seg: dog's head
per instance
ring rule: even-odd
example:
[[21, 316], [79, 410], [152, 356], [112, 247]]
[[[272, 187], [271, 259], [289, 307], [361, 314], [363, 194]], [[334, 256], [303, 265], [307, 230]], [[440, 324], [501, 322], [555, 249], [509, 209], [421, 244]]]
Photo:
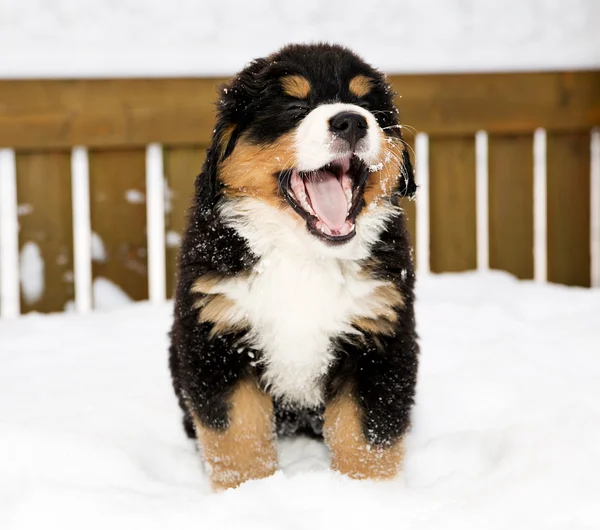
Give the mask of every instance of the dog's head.
[[251, 199], [274, 208], [294, 220], [290, 227], [304, 225], [313, 238], [328, 246], [340, 245], [354, 238], [361, 226], [360, 219], [366, 212], [389, 207], [401, 196], [411, 196], [416, 192], [412, 169], [397, 120], [397, 111], [393, 103], [393, 94], [383, 75], [346, 49], [338, 45], [289, 45], [272, 56], [254, 61], [222, 89], [218, 109], [218, 119], [203, 175], [198, 184], [199, 205], [207, 210], [215, 207], [219, 200]]

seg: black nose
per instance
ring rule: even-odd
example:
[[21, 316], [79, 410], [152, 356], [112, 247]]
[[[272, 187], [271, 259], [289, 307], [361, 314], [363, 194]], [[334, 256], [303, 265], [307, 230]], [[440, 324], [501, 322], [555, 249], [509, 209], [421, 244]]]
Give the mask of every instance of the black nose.
[[368, 127], [367, 120], [359, 113], [346, 111], [337, 114], [330, 119], [329, 124], [330, 129], [337, 137], [347, 140], [352, 151], [354, 150], [358, 141], [366, 136]]

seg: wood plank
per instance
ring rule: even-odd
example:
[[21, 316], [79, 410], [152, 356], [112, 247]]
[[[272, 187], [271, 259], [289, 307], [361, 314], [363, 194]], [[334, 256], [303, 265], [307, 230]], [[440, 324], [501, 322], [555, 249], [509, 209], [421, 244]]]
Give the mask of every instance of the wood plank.
[[489, 155], [489, 268], [507, 271], [522, 279], [532, 279], [534, 272], [534, 259], [533, 248], [534, 244], [533, 195], [533, 135], [489, 135], [488, 151]]
[[590, 128], [600, 123], [600, 71], [582, 72], [511, 73], [501, 74], [457, 74], [394, 76], [390, 78], [401, 99], [397, 101], [403, 122], [431, 135], [459, 135], [472, 134], [481, 129], [493, 133], [529, 133], [539, 126], [551, 130], [568, 130]]
[[432, 272], [454, 272], [475, 269], [477, 265], [476, 238], [476, 189], [475, 166], [475, 140], [473, 135], [466, 137], [430, 137], [429, 150], [430, 230], [430, 264]]
[[70, 152], [53, 152], [41, 153], [19, 152], [16, 154], [17, 174], [17, 190], [19, 221], [20, 272], [21, 278], [21, 312], [26, 313], [32, 311], [47, 312], [64, 310], [68, 302], [74, 300], [73, 249], [73, 232], [71, 198]]
[[186, 143], [208, 142], [214, 126], [214, 104], [217, 98], [217, 88], [225, 79], [98, 79], [94, 80], [44, 80], [0, 81], [0, 145], [45, 147], [83, 145], [90, 147], [141, 146], [154, 142], [177, 144]]
[[[176, 78], [172, 79], [35, 80], [0, 80], [0, 145], [15, 147], [66, 147], [83, 144], [90, 147], [141, 146], [153, 142], [168, 144], [209, 144], [214, 120], [214, 103], [217, 98], [216, 88], [226, 79]], [[500, 74], [451, 74], [390, 76], [391, 83], [402, 98], [397, 101], [402, 111], [403, 122], [433, 135], [466, 135], [483, 128], [492, 133], [527, 133], [539, 126], [554, 130], [569, 130], [590, 128], [600, 123], [600, 71], [514, 73]]]
[[590, 238], [590, 138], [589, 131], [567, 134], [549, 133], [547, 139], [547, 271], [549, 281], [570, 285], [589, 286], [591, 261]]
[[[91, 224], [93, 235], [92, 255], [93, 261], [92, 274], [95, 282], [100, 276], [112, 282], [134, 300], [143, 300], [148, 298], [145, 178], [145, 151], [141, 149], [125, 150], [89, 151], [91, 210]], [[96, 297], [93, 305], [103, 304]]]
[[166, 209], [166, 252], [167, 296], [172, 297], [175, 289], [178, 251], [180, 238], [185, 228], [186, 214], [192, 202], [195, 178], [200, 172], [205, 158], [207, 146], [187, 146], [183, 147], [164, 147], [164, 172], [168, 190], [168, 199]]

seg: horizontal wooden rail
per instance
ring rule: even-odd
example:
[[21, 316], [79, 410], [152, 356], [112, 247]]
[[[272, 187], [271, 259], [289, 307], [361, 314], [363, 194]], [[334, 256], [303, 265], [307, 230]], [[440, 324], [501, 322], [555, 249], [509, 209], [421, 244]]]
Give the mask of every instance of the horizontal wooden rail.
[[[0, 145], [20, 149], [57, 149], [80, 145], [95, 147], [141, 147], [153, 142], [176, 145], [209, 143], [214, 119], [214, 103], [217, 98], [217, 87], [227, 79], [172, 79], [50, 80], [0, 81]], [[403, 123], [436, 136], [452, 135], [463, 136], [484, 129], [491, 133], [508, 134], [529, 133], [539, 126], [554, 131], [586, 130], [600, 123], [600, 71], [595, 71], [550, 73], [417, 75], [390, 76], [390, 80], [398, 94]]]

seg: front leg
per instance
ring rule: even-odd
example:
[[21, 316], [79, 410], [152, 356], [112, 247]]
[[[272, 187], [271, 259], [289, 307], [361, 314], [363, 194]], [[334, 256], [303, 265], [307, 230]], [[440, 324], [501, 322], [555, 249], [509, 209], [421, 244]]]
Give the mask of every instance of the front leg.
[[410, 424], [410, 412], [413, 404], [416, 381], [418, 349], [414, 335], [401, 333], [398, 337], [366, 337], [366, 345], [347, 344], [343, 345], [341, 354], [344, 358], [331, 385], [330, 397], [324, 415], [324, 435], [331, 452], [332, 468], [355, 479], [390, 479], [396, 476], [401, 466], [404, 454], [403, 439]]
[[198, 292], [198, 280], [193, 288], [181, 288], [175, 311], [176, 319], [173, 327], [170, 364], [174, 387], [184, 412], [184, 423], [189, 434], [196, 435], [214, 489], [224, 489], [237, 486], [247, 480], [263, 478], [274, 473], [277, 468], [273, 404], [271, 398], [259, 387], [257, 376], [243, 345], [248, 330], [245, 323], [236, 318], [236, 310], [232, 302], [223, 296]]
[[366, 413], [355, 392], [349, 389], [345, 389], [342, 394], [336, 397], [328, 406], [324, 414], [324, 434], [326, 442], [331, 452], [331, 466], [333, 470], [338, 471], [355, 479], [389, 479], [395, 477], [400, 466], [404, 452], [402, 438], [398, 437], [382, 443], [374, 443], [365, 432], [365, 419]]
[[223, 428], [217, 428], [206, 425], [198, 415], [193, 412], [194, 424], [214, 490], [235, 487], [248, 480], [264, 478], [273, 474], [277, 468], [277, 457], [275, 445], [273, 403], [269, 396], [261, 390], [254, 380], [244, 380], [237, 384], [227, 402], [228, 414], [227, 425]]

